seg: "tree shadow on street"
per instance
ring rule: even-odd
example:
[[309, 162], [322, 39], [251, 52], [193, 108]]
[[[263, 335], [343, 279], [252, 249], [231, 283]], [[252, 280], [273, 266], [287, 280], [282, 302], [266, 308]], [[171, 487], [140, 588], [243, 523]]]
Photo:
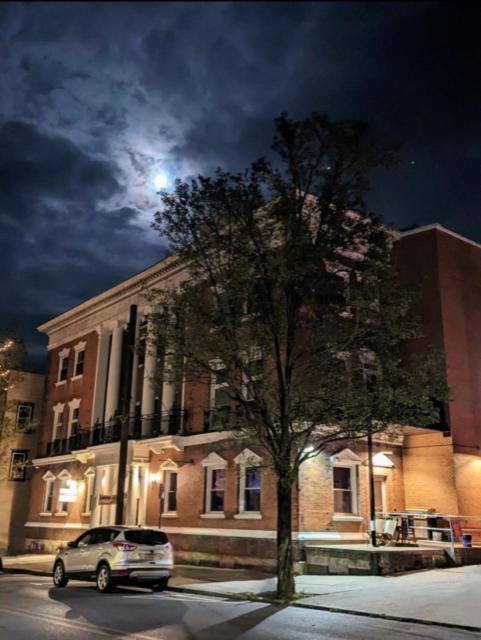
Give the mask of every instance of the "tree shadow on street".
[[271, 604], [258, 607], [243, 614], [229, 619], [223, 622], [208, 627], [193, 635], [194, 640], [224, 640], [227, 638], [230, 640], [235, 640], [242, 635], [259, 625], [272, 616], [283, 610], [288, 605]]

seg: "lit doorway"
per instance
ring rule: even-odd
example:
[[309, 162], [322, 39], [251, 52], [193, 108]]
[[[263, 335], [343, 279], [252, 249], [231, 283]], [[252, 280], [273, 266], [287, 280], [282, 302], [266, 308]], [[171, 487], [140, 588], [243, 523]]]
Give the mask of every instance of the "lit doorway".
[[387, 505], [386, 476], [378, 475], [374, 475], [374, 490], [375, 504], [376, 512], [387, 512]]

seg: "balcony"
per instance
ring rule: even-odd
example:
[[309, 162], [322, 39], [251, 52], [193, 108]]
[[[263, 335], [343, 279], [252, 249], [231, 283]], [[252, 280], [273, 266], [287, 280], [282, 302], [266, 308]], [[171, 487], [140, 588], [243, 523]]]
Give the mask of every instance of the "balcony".
[[[81, 429], [75, 434], [68, 438], [60, 439], [47, 443], [46, 452], [46, 457], [64, 455], [93, 446], [119, 442], [121, 437], [121, 422], [118, 418], [106, 423], [97, 423], [90, 429]], [[138, 417], [129, 416], [129, 439], [136, 440], [151, 438], [166, 435], [174, 435], [179, 434], [181, 426], [186, 427], [187, 412], [176, 410]]]

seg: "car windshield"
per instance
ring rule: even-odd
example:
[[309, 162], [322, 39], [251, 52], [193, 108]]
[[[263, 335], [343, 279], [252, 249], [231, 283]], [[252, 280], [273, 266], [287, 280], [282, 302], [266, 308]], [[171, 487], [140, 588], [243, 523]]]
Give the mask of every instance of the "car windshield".
[[163, 545], [168, 543], [168, 539], [164, 532], [158, 530], [142, 529], [136, 530], [128, 530], [124, 531], [124, 536], [127, 541], [132, 543], [150, 545]]

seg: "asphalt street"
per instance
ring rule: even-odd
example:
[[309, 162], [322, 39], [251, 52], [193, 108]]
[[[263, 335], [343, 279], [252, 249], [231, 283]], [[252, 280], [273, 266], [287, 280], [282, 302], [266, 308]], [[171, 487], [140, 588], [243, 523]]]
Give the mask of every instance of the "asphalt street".
[[461, 640], [481, 638], [481, 634], [439, 627], [397, 622], [366, 617], [243, 601], [232, 601], [216, 597], [173, 592], [155, 593], [143, 589], [120, 588], [112, 594], [102, 595], [97, 592], [95, 586], [87, 583], [72, 582], [64, 589], [54, 589], [49, 578], [5, 574], [0, 577], [0, 640], [29, 640], [64, 639], [128, 638], [134, 640], [238, 640], [281, 640], [358, 639], [381, 640], [396, 638], [409, 640], [424, 639]]

